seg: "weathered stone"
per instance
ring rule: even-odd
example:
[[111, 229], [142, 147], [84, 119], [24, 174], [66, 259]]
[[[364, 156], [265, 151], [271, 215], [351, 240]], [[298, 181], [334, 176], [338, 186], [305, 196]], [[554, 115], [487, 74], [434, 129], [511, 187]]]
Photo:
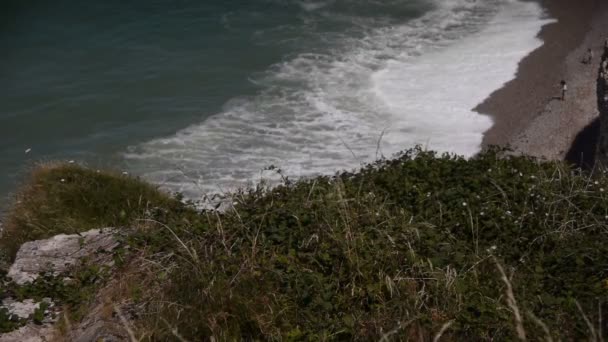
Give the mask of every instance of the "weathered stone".
[[128, 334], [125, 332], [123, 327], [117, 323], [105, 320], [93, 320], [94, 317], [86, 317], [90, 320], [83, 324], [81, 326], [70, 335], [70, 340], [74, 342], [79, 342], [100, 341], [109, 342], [128, 341]]
[[[50, 341], [53, 330], [53, 324], [56, 320], [53, 310], [46, 309], [44, 314], [44, 318], [41, 325], [31, 322], [24, 326], [12, 332], [0, 335], [0, 342], [19, 341], [29, 341], [33, 342], [38, 341]], [[50, 298], [45, 298], [40, 302], [36, 302], [31, 299], [27, 299], [22, 302], [17, 301], [7, 298], [2, 301], [2, 305], [0, 307], [7, 309], [10, 315], [19, 319], [27, 319], [37, 311], [43, 302], [47, 303], [49, 308], [53, 308], [54, 304]]]
[[38, 303], [31, 299], [27, 299], [22, 302], [16, 301], [12, 299], [8, 298], [2, 301], [2, 305], [0, 307], [7, 309], [10, 314], [18, 316], [19, 318], [26, 319], [31, 315], [39, 308], [41, 303]]
[[[112, 266], [112, 252], [118, 245], [113, 229], [96, 229], [84, 233], [68, 235], [62, 234], [48, 239], [29, 242], [22, 245], [16, 257], [14, 264], [9, 269], [8, 276], [16, 283], [20, 285], [33, 281], [42, 273], [52, 274], [56, 276], [66, 276], [66, 282], [71, 280], [69, 272], [71, 267], [79, 264], [81, 259], [86, 258], [88, 263]], [[88, 312], [83, 321], [76, 325], [64, 337], [71, 341], [122, 341], [127, 340], [127, 336], [117, 317], [106, 317], [101, 305], [97, 304], [94, 308]], [[0, 335], [0, 342], [24, 341], [28, 342], [49, 341], [57, 340], [53, 324], [60, 315], [50, 298], [46, 298], [42, 301], [49, 303], [40, 326], [32, 322], [15, 331]], [[5, 308], [16, 318], [25, 319], [30, 318], [41, 305], [30, 299], [20, 302], [8, 298], [4, 300], [0, 306]]]
[[78, 264], [79, 259], [87, 257], [93, 262], [97, 263], [108, 257], [102, 252], [108, 252], [116, 248], [118, 244], [111, 229], [96, 229], [84, 233], [68, 235], [63, 234], [44, 240], [40, 240], [24, 243], [18, 252], [15, 261], [9, 270], [8, 275], [14, 282], [20, 285], [33, 281], [42, 273], [49, 273], [55, 275], [59, 275], [65, 273], [71, 267]]
[[0, 342], [43, 342], [54, 341], [55, 329], [50, 325], [41, 325], [29, 324], [24, 326], [17, 330], [4, 334], [0, 335]]

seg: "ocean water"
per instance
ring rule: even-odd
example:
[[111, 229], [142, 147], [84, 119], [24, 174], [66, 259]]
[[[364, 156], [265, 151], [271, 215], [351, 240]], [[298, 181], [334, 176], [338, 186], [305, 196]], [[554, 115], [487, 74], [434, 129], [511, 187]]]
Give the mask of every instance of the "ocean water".
[[57, 159], [75, 160], [97, 167], [111, 166], [136, 174], [195, 200], [206, 194], [227, 191], [265, 179], [272, 181], [278, 175], [264, 170], [272, 165], [281, 168], [286, 176], [298, 177], [332, 173], [354, 167], [417, 145], [468, 156], [478, 152], [483, 134], [492, 124], [491, 118], [471, 110], [485, 98], [515, 76], [519, 60], [543, 43], [535, 37], [547, 19], [538, 3], [509, 0], [149, 0], [84, 2], [75, 0], [33, 1], [3, 3], [0, 28], [0, 135], [0, 194], [9, 194], [34, 162]]

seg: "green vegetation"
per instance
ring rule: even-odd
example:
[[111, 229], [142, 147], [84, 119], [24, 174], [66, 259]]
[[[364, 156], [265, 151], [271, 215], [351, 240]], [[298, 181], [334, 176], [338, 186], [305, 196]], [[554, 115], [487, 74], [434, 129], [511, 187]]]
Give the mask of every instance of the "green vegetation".
[[32, 171], [31, 177], [16, 198], [15, 203], [4, 224], [4, 229], [0, 242], [0, 246], [10, 259], [14, 257], [20, 245], [27, 241], [46, 238], [63, 233], [68, 234], [87, 231], [94, 228], [115, 227], [124, 227], [130, 225], [134, 219], [142, 217], [149, 208], [158, 206], [170, 207], [176, 200], [158, 190], [154, 186], [130, 177], [113, 172], [101, 172], [66, 163], [52, 163], [40, 165]]
[[21, 327], [24, 323], [21, 319], [9, 313], [8, 309], [4, 308], [0, 308], [0, 333], [4, 333], [12, 331]]
[[37, 173], [26, 191], [37, 191], [36, 199], [17, 204], [9, 219], [11, 234], [2, 237], [3, 246], [14, 246], [28, 239], [103, 226], [133, 227], [125, 242], [130, 248], [117, 250], [117, 257], [126, 270], [145, 259], [145, 266], [130, 269], [136, 281], [125, 281], [125, 295], [140, 306], [135, 333], [147, 340], [197, 340], [213, 338], [220, 340], [431, 340], [439, 334], [447, 341], [515, 340], [524, 333], [529, 340], [559, 339], [580, 340], [607, 335], [601, 312], [608, 313], [608, 177], [601, 171], [591, 175], [559, 163], [539, 162], [530, 158], [509, 156], [498, 150], [489, 150], [470, 160], [415, 150], [404, 153], [395, 159], [376, 162], [357, 172], [282, 184], [271, 190], [261, 187], [233, 194], [234, 209], [222, 214], [210, 211], [197, 212], [192, 206], [168, 197], [136, 179], [117, 175], [99, 174], [80, 167], [63, 165]]

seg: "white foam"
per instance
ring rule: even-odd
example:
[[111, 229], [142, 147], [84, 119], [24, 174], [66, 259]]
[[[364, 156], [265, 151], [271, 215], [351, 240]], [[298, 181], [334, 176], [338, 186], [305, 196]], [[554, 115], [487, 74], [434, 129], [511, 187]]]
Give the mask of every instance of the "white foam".
[[486, 29], [462, 40], [446, 49], [433, 51], [416, 58], [404, 55], [387, 63], [387, 67], [376, 73], [373, 77], [376, 94], [388, 105], [395, 118], [386, 139], [391, 145], [400, 146], [404, 143], [403, 136], [407, 136], [407, 145], [422, 144], [433, 150], [451, 152], [467, 156], [471, 156], [479, 151], [483, 133], [491, 127], [493, 121], [488, 117], [471, 111], [494, 91], [515, 77], [519, 62], [529, 53], [543, 44], [536, 36], [540, 28], [550, 20], [540, 20], [541, 11], [536, 3], [511, 1], [506, 3], [500, 12], [490, 23]]
[[329, 53], [304, 53], [273, 67], [264, 75], [254, 81], [265, 89], [254, 97], [237, 98], [226, 104], [224, 111], [171, 137], [155, 140], [131, 148], [126, 155], [133, 171], [144, 174], [147, 178], [195, 199], [203, 193], [230, 190], [265, 178], [278, 179], [276, 174], [260, 171], [271, 164], [280, 167], [287, 176], [294, 177], [333, 173], [339, 170], [355, 168], [382, 155], [387, 156], [418, 144], [437, 150], [469, 155], [478, 151], [483, 133], [492, 125], [489, 117], [472, 112], [473, 108], [492, 92], [514, 76], [519, 60], [542, 43], [534, 37], [545, 22], [541, 18], [542, 11], [536, 3], [505, 0], [450, 0], [440, 2], [436, 10], [405, 25], [367, 29], [365, 39], [343, 37]]
[[299, 1], [298, 3], [305, 11], [309, 11], [309, 12], [318, 10], [327, 6], [331, 3], [330, 2], [318, 1]]

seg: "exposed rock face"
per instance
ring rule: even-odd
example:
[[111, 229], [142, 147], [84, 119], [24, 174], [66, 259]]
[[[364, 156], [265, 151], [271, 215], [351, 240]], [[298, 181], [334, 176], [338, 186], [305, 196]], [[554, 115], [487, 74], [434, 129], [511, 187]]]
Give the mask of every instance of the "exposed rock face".
[[43, 301], [48, 307], [44, 313], [44, 320], [38, 324], [30, 323], [12, 332], [0, 335], [0, 342], [27, 341], [32, 342], [45, 341], [49, 341], [52, 336], [54, 331], [53, 324], [56, 320], [51, 313], [54, 308], [54, 304], [50, 298], [46, 298], [41, 302], [36, 302], [32, 299], [28, 299], [21, 302], [7, 298], [2, 301], [0, 308], [7, 309], [9, 313], [19, 319], [28, 319], [40, 308]]
[[[29, 242], [23, 244], [17, 254], [15, 261], [9, 270], [8, 275], [17, 285], [23, 285], [33, 281], [42, 273], [62, 277], [69, 276], [73, 266], [80, 265], [81, 260], [86, 258], [87, 263], [112, 266], [112, 251], [119, 246], [113, 229], [96, 229], [84, 233], [68, 235], [62, 234], [48, 239]], [[63, 340], [55, 336], [57, 332], [54, 327], [54, 323], [61, 314], [51, 298], [45, 298], [46, 305], [42, 320], [35, 323], [32, 318], [35, 312], [40, 309], [41, 302], [36, 302], [31, 299], [27, 299], [22, 302], [7, 298], [2, 301], [0, 308], [6, 309], [9, 315], [18, 321], [27, 320], [26, 325], [14, 331], [0, 335], [0, 342], [26, 341], [30, 342]], [[104, 315], [97, 303], [77, 326], [64, 337], [71, 341], [120, 341], [127, 340], [127, 336], [117, 317]], [[96, 298], [95, 303], [100, 301]]]
[[[38, 302], [38, 303], [31, 299], [24, 300], [23, 302], [16, 301], [8, 298], [4, 300], [3, 299], [1, 307], [7, 309], [11, 314], [23, 319], [27, 318], [31, 315], [38, 309], [39, 309], [42, 302]], [[50, 306], [53, 304], [51, 298], [46, 298], [42, 301]]]
[[41, 342], [54, 341], [54, 328], [50, 325], [39, 325], [29, 324], [24, 326], [17, 330], [4, 334], [0, 335], [0, 342]]
[[68, 335], [70, 341], [77, 342], [100, 341], [108, 342], [129, 341], [129, 336], [114, 309], [107, 310], [108, 304], [98, 303], [90, 309], [87, 315]]
[[17, 254], [15, 261], [9, 270], [8, 275], [14, 282], [20, 285], [33, 281], [42, 273], [49, 273], [55, 275], [59, 275], [66, 272], [69, 268], [77, 264], [80, 259], [86, 257], [93, 258], [93, 262], [104, 257], [104, 252], [110, 252], [119, 245], [110, 229], [96, 229], [80, 234], [67, 235], [63, 234], [55, 236], [49, 239], [29, 242], [23, 244]]

